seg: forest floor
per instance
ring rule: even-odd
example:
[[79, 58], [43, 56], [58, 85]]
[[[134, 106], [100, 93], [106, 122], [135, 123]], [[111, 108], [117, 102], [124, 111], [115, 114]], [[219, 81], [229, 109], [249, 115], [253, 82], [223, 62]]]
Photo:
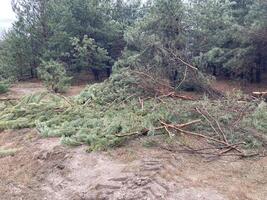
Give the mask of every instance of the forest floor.
[[[16, 149], [15, 155], [0, 158], [0, 200], [94, 200], [98, 199], [117, 200], [212, 200], [266, 200], [267, 194], [267, 158], [239, 159], [232, 157], [210, 160], [197, 155], [193, 155], [170, 152], [157, 145], [152, 145], [152, 139], [156, 141], [163, 138], [139, 138], [121, 147], [104, 152], [86, 153], [86, 146], [74, 148], [62, 146], [59, 138], [42, 138], [32, 128], [13, 131], [3, 131], [0, 135], [0, 147], [7, 149]], [[18, 98], [23, 95], [46, 90], [38, 81], [20, 83], [13, 86], [8, 94], [0, 96]], [[234, 89], [233, 84], [223, 81], [219, 81], [213, 86], [223, 92]], [[65, 94], [69, 96], [79, 94], [84, 86], [74, 86]], [[245, 88], [253, 87], [248, 92], [258, 90], [258, 87], [250, 86]]]

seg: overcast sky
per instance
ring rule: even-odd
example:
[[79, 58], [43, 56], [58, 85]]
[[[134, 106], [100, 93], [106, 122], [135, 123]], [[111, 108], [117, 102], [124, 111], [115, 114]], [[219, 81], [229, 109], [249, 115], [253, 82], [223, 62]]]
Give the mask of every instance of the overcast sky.
[[11, 0], [0, 0], [0, 31], [2, 31], [9, 28], [14, 20], [15, 20], [15, 16], [12, 10], [11, 4]]

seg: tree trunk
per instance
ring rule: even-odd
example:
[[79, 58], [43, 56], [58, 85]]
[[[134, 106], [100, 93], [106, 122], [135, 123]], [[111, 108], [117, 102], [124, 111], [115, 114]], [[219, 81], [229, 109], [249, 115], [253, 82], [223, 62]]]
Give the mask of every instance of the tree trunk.
[[252, 67], [250, 68], [249, 79], [250, 83], [253, 83], [254, 81], [254, 67]]
[[106, 71], [108, 79], [111, 75], [112, 68], [111, 70], [111, 68], [107, 68]]
[[95, 81], [99, 81], [99, 70], [97, 69], [92, 69], [92, 72], [94, 76], [95, 80]]
[[217, 76], [217, 67], [213, 65], [213, 76]]
[[261, 82], [261, 69], [259, 65], [256, 70], [256, 82], [259, 83]]

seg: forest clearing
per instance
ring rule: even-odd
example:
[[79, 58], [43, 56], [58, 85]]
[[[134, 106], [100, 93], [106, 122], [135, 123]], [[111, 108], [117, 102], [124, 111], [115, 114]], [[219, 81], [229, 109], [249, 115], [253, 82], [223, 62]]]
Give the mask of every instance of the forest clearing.
[[0, 46], [0, 200], [40, 200], [140, 200], [266, 200], [267, 196], [267, 31], [267, 2], [260, 0], [251, 1], [223, 0], [150, 0], [146, 1], [100, 0], [12, 0], [11, 5], [16, 18], [11, 28], [1, 33]]

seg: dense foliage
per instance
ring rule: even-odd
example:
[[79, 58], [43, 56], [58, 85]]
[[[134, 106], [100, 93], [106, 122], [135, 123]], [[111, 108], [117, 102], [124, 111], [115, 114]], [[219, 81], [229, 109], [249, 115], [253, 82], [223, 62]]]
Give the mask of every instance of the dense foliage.
[[168, 78], [173, 85], [181, 87], [180, 81], [184, 79], [184, 74], [187, 74], [188, 81], [184, 83], [185, 87], [200, 75], [182, 62], [193, 63], [204, 73], [209, 73], [215, 76], [222, 76], [241, 79], [253, 82], [260, 82], [264, 79], [266, 70], [267, 44], [266, 32], [267, 28], [267, 1], [257, 0], [253, 1], [249, 0], [238, 1], [234, 0], [191, 0], [185, 2], [181, 0], [156, 0], [144, 2], [137, 0], [126, 1], [118, 0], [29, 0], [13, 0], [12, 4], [17, 16], [17, 20], [14, 24], [12, 29], [5, 33], [0, 44], [0, 71], [2, 76], [14, 76], [19, 79], [23, 79], [37, 76], [36, 70], [43, 60], [48, 61], [52, 59], [64, 62], [67, 70], [73, 72], [87, 71], [94, 74], [97, 80], [99, 71], [105, 71], [108, 77], [111, 72], [111, 68], [121, 55], [123, 50], [123, 55], [118, 65], [144, 69]]
[[221, 75], [233, 78], [238, 78], [250, 81], [251, 82], [262, 82], [262, 74], [266, 73], [267, 40], [266, 36], [267, 18], [267, 5], [266, 1], [256, 0], [257, 1], [245, 0], [241, 1], [229, 0], [224, 1], [214, 0], [207, 0], [205, 1], [197, 1], [191, 5], [191, 11], [193, 15], [192, 19], [194, 24], [191, 31], [191, 38], [193, 46], [192, 51], [198, 64], [202, 69], [211, 72], [214, 76]]
[[60, 63], [55, 61], [52, 61], [46, 62], [44, 60], [38, 69], [38, 74], [41, 80], [43, 80], [43, 81], [47, 88], [57, 93], [58, 92], [65, 92], [70, 84], [70, 82], [71, 78], [67, 76], [67, 74], [63, 64]]
[[[123, 1], [101, 0], [13, 0], [12, 5], [14, 10], [17, 15], [17, 21], [13, 24], [13, 28], [4, 34], [0, 46], [0, 70], [8, 77], [11, 73], [19, 79], [33, 78], [37, 76], [36, 69], [40, 65], [42, 60], [46, 61], [57, 60], [65, 63], [66, 68], [71, 71], [79, 71], [83, 67], [87, 68], [107, 69], [109, 75], [115, 59], [119, 57], [124, 46], [123, 34], [125, 29], [137, 18], [141, 15], [141, 11], [138, 10], [141, 5], [139, 1], [133, 1], [129, 3], [124, 3]], [[77, 52], [81, 48], [88, 48], [87, 52]], [[91, 52], [94, 57], [86, 58], [83, 56], [89, 56]], [[84, 64], [85, 60], [90, 62]]]
[[0, 94], [6, 93], [7, 92], [9, 88], [9, 84], [6, 83], [2, 81], [2, 83], [0, 80]]

